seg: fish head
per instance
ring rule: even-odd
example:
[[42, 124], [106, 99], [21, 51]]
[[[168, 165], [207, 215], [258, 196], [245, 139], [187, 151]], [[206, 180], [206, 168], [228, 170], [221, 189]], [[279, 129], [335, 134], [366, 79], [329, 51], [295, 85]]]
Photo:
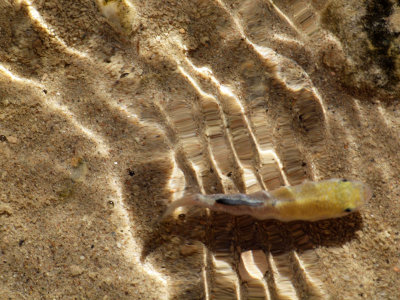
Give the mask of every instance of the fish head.
[[346, 215], [359, 210], [364, 204], [366, 202], [370, 200], [372, 196], [372, 191], [370, 187], [366, 184], [362, 182], [358, 181], [352, 181], [344, 179], [335, 179], [334, 191], [335, 197], [332, 197], [332, 203], [331, 209], [333, 215], [337, 215], [338, 217]]

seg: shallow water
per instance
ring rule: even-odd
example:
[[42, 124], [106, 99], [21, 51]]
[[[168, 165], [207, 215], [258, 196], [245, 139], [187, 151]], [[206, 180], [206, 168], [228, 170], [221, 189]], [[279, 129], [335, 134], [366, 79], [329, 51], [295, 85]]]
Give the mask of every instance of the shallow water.
[[[379, 1], [358, 2], [256, 1], [110, 1], [105, 5], [89, 1], [30, 1], [1, 2], [0, 25], [3, 33], [0, 39], [0, 156], [1, 168], [0, 229], [2, 296], [14, 299], [62, 299], [67, 298], [118, 299], [398, 299], [400, 270], [399, 251], [399, 139], [398, 68], [395, 51], [385, 52], [385, 45], [396, 47], [395, 33], [399, 31], [398, 6], [382, 7], [382, 15], [370, 13], [379, 10]], [[367, 183], [373, 189], [373, 197], [359, 213], [343, 218], [312, 223], [300, 222], [284, 223], [192, 210], [182, 210], [165, 225], [155, 222], [166, 208], [165, 202], [176, 200], [187, 192], [218, 193], [252, 192], [301, 183], [306, 179], [319, 180], [330, 178], [353, 178]], [[376, 33], [369, 25], [373, 21], [383, 23], [385, 30]], [[377, 33], [388, 42], [382, 44], [374, 38]]]

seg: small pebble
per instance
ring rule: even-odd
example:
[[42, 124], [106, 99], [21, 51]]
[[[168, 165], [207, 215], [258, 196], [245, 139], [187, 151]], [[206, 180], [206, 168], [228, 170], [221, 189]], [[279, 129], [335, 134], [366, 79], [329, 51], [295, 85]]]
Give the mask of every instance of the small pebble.
[[84, 271], [85, 270], [81, 267], [77, 265], [71, 265], [70, 268], [69, 267], [72, 276], [76, 276], [81, 275]]
[[12, 215], [13, 211], [10, 205], [5, 203], [0, 203], [0, 216], [3, 215], [9, 216]]
[[12, 136], [8, 136], [7, 139], [9, 143], [13, 144], [17, 144], [18, 143], [18, 139], [17, 138]]

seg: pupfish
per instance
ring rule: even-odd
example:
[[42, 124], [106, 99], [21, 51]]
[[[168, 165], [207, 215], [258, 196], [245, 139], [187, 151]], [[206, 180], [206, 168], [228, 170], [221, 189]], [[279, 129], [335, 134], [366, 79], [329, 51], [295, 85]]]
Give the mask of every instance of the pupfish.
[[271, 191], [264, 190], [250, 194], [212, 194], [208, 195], [198, 194], [190, 194], [171, 203], [163, 216], [163, 218], [173, 213], [176, 208], [183, 206], [195, 206], [208, 208], [213, 211], [224, 212], [235, 216], [248, 215], [260, 220], [274, 219], [286, 222], [298, 220], [309, 221], [314, 221], [342, 217], [358, 210], [363, 204], [371, 198], [372, 192], [370, 188], [364, 183], [357, 181], [351, 181], [344, 179], [331, 179], [317, 182], [306, 181], [301, 184], [293, 186], [283, 186]]

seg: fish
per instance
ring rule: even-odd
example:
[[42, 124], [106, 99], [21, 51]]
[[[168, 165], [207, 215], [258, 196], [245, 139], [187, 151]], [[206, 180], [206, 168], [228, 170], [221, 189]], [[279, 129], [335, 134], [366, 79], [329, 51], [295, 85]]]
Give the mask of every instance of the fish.
[[283, 222], [298, 221], [318, 221], [322, 220], [342, 217], [359, 210], [372, 196], [372, 192], [369, 186], [363, 182], [336, 178], [316, 182], [312, 181], [306, 181], [301, 184], [293, 186], [283, 186], [271, 191], [262, 190], [251, 194], [211, 194], [207, 195], [199, 194], [189, 194], [169, 204], [167, 209], [161, 218], [162, 220], [173, 213], [176, 208], [183, 206], [192, 206], [208, 208], [212, 211], [223, 212], [236, 216], [247, 215], [259, 220], [275, 219]]

